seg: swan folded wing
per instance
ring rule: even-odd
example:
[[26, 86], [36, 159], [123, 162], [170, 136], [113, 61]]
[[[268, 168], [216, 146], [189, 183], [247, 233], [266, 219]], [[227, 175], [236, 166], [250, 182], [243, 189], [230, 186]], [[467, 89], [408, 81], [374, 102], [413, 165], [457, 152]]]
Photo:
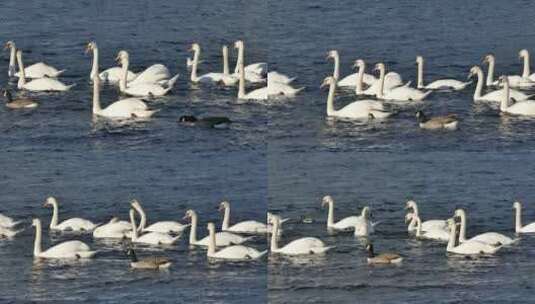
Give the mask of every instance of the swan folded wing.
[[71, 230], [75, 231], [86, 230], [90, 230], [94, 229], [95, 225], [90, 221], [85, 219], [79, 218], [72, 218], [64, 221], [57, 225], [58, 230]]
[[470, 239], [470, 241], [477, 241], [485, 243], [491, 245], [491, 246], [508, 245], [514, 242], [514, 240], [504, 235], [498, 233], [492, 232], [488, 232], [476, 236]]
[[49, 78], [45, 77], [46, 78], [41, 78], [35, 79], [29, 82], [28, 82], [24, 85], [24, 89], [35, 91], [63, 91], [67, 90], [71, 87], [74, 85], [72, 85], [68, 86], [57, 80], [53, 78]]
[[422, 231], [425, 231], [438, 228], [448, 231], [448, 227], [447, 226], [446, 221], [442, 220], [429, 220], [422, 223]]
[[232, 260], [250, 260], [257, 259], [264, 255], [267, 252], [260, 252], [253, 248], [245, 246], [239, 245], [225, 247], [211, 256], [211, 257]]
[[141, 97], [150, 96], [162, 96], [169, 92], [171, 88], [165, 88], [158, 84], [152, 83], [140, 83], [130, 86], [130, 85], [126, 88], [124, 92], [129, 95]]
[[465, 83], [454, 79], [440, 79], [442, 80], [438, 80], [434, 81], [426, 86], [424, 88], [437, 90], [438, 89], [450, 89], [448, 88], [460, 89], [464, 88], [469, 82]]
[[244, 99], [259, 100], [267, 100], [268, 92], [267, 86], [263, 88], [257, 89], [247, 93]]
[[160, 64], [154, 64], [139, 74], [138, 74], [136, 78], [127, 84], [127, 86], [132, 86], [144, 83], [157, 83], [158, 81], [171, 78], [170, 72], [164, 65]]
[[171, 221], [161, 221], [151, 225], [144, 229], [142, 230], [151, 232], [170, 233], [180, 233], [190, 225], [185, 225], [177, 222]]
[[535, 233], [535, 222], [533, 223], [531, 223], [522, 227], [520, 231], [524, 233]]
[[349, 216], [335, 223], [333, 228], [343, 230], [350, 230], [354, 229], [356, 225], [357, 225], [361, 222], [361, 218], [358, 216]]
[[520, 102], [515, 103], [507, 108], [506, 112], [513, 114], [525, 115], [534, 116], [535, 114], [535, 102], [533, 101], [529, 101], [525, 100]]
[[41, 257], [60, 258], [77, 258], [86, 257], [94, 255], [94, 251], [91, 251], [90, 247], [86, 244], [80, 241], [73, 240], [75, 241], [67, 241], [54, 246], [45, 251], [40, 254]]
[[227, 231], [240, 233], [267, 233], [267, 228], [266, 224], [258, 222], [253, 220], [248, 220], [250, 221], [244, 221], [236, 224], [226, 229]]
[[[123, 72], [121, 67], [114, 67], [107, 69], [99, 74], [99, 78], [103, 81], [108, 81], [106, 82], [114, 83], [119, 82], [122, 76]], [[129, 82], [135, 79], [137, 75], [130, 71], [128, 71], [127, 74], [127, 81]]]
[[[24, 69], [26, 78], [35, 78], [52, 77], [56, 77], [60, 75], [64, 70], [59, 71], [55, 68], [48, 65], [42, 62], [39, 62], [27, 67]], [[19, 78], [19, 72], [18, 72], [14, 75]]]
[[292, 241], [282, 248], [286, 253], [291, 254], [303, 254], [320, 253], [324, 251], [326, 247], [324, 243], [320, 240], [316, 238], [311, 237], [307, 237]]

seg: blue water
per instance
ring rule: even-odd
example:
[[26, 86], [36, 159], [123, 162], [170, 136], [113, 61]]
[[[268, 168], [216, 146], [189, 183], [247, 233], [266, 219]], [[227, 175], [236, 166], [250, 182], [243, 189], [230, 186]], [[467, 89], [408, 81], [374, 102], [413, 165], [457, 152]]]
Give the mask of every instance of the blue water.
[[[531, 1], [376, 1], [365, 3], [350, 1], [146, 1], [3, 1], [0, 5], [0, 40], [14, 40], [23, 51], [26, 65], [41, 60], [67, 70], [61, 80], [78, 85], [67, 93], [29, 94], [40, 101], [40, 107], [31, 111], [10, 111], [0, 106], [0, 211], [25, 221], [26, 230], [13, 241], [0, 241], [0, 302], [165, 303], [532, 303], [535, 238], [524, 235], [518, 244], [486, 259], [462, 259], [446, 256], [444, 244], [417, 241], [407, 236], [403, 221], [405, 200], [416, 199], [423, 219], [448, 218], [458, 206], [468, 212], [468, 236], [491, 230], [513, 236], [512, 202], [518, 199], [524, 203], [524, 222], [535, 221], [533, 151], [535, 147], [535, 121], [498, 115], [497, 110], [472, 102], [473, 86], [462, 92], [434, 93], [425, 102], [398, 109], [400, 114], [384, 122], [356, 122], [325, 118], [326, 92], [319, 89], [322, 79], [332, 72], [332, 63], [323, 60], [328, 49], [340, 51], [342, 75], [348, 75], [353, 59], [365, 58], [369, 69], [379, 60], [408, 80], [416, 81], [415, 56], [421, 53], [426, 59], [426, 82], [443, 76], [464, 80], [471, 65], [478, 64], [488, 51], [497, 55], [497, 74], [521, 72], [517, 52], [523, 47], [535, 52], [534, 5]], [[175, 263], [168, 272], [132, 271], [119, 243], [94, 242], [89, 236], [78, 237], [100, 251], [94, 260], [87, 262], [34, 262], [32, 255], [34, 231], [29, 225], [31, 217], [39, 217], [47, 225], [52, 212], [41, 205], [49, 194], [59, 198], [62, 218], [78, 216], [101, 222], [115, 215], [126, 220], [131, 198], [141, 200], [150, 220], [180, 220], [189, 207], [200, 213], [199, 235], [204, 235], [207, 221], [221, 222], [216, 207], [224, 198], [231, 201], [233, 219], [265, 220], [266, 209], [293, 219], [285, 225], [281, 244], [302, 236], [316, 236], [337, 247], [326, 256], [309, 259], [289, 259], [275, 256], [253, 263], [207, 263], [204, 251], [188, 249], [186, 234], [177, 245], [164, 251], [138, 246], [138, 255], [165, 255]], [[171, 95], [150, 102], [159, 111], [151, 121], [120, 125], [91, 120], [90, 57], [82, 53], [89, 40], [98, 41], [101, 68], [112, 66], [118, 49], [129, 50], [132, 70], [140, 70], [154, 63], [162, 63], [181, 76]], [[190, 43], [198, 41], [203, 49], [202, 73], [220, 69], [220, 46], [238, 39], [246, 41], [248, 62], [268, 61], [271, 69], [298, 77], [294, 85], [307, 87], [298, 97], [269, 106], [236, 102], [236, 89], [189, 85], [185, 61]], [[406, 258], [399, 267], [368, 267], [363, 242], [349, 234], [329, 235], [325, 229], [326, 211], [320, 207], [322, 195], [331, 194], [336, 202], [336, 218], [352, 215], [368, 204], [380, 226], [371, 238], [377, 251], [397, 251]], [[419, 108], [432, 115], [455, 113], [460, 117], [460, 129], [455, 132], [428, 132], [418, 129], [413, 113]], [[226, 131], [178, 125], [177, 118], [183, 114], [229, 116], [235, 123]], [[8, 52], [1, 55], [0, 84], [14, 88], [7, 78]], [[44, 248], [71, 237], [44, 232]], [[105, 86], [101, 98], [104, 103], [118, 99], [116, 88]], [[351, 92], [338, 92], [336, 107], [356, 99]], [[258, 237], [249, 245], [264, 250], [267, 242]]]

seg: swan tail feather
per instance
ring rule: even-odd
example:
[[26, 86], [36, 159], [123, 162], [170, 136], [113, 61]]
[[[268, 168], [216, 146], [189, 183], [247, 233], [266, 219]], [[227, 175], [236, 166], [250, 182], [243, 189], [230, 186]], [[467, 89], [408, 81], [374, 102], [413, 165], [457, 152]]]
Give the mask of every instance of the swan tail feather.
[[281, 224], [286, 222], [290, 220], [290, 218], [285, 218], [283, 219], [282, 219], [278, 222]]
[[264, 250], [264, 251], [258, 253], [257, 255], [253, 256], [252, 255], [252, 259], [258, 259], [262, 257], [267, 254], [268, 250]]
[[69, 85], [66, 86], [66, 90], [70, 90], [72, 88], [76, 86], [76, 83]]
[[176, 74], [175, 76], [170, 79], [167, 83], [168, 88], [172, 88], [176, 82], [179, 77], [179, 74]]
[[62, 69], [64, 70], [60, 70], [51, 77], [57, 77], [64, 73], [67, 69]]
[[426, 97], [430, 95], [433, 91], [430, 90], [430, 91], [425, 92], [422, 97], [421, 100], [425, 99]]
[[409, 87], [412, 83], [412, 81], [408, 81], [407, 83], [402, 86], [404, 87]]
[[296, 88], [295, 94], [297, 94], [302, 91], [307, 87], [304, 86], [302, 87], [301, 87], [297, 89]]

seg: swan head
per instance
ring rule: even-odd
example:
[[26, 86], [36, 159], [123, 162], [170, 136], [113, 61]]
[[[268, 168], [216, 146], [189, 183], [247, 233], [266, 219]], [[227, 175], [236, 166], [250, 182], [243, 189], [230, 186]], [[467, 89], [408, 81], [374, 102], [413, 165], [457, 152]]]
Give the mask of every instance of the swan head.
[[326, 59], [327, 59], [334, 58], [332, 59], [339, 57], [338, 51], [336, 50], [331, 50], [327, 52]]
[[529, 53], [527, 49], [523, 49], [521, 50], [520, 50], [518, 54], [519, 56], [519, 58], [523, 58], [529, 56]]
[[383, 63], [377, 63], [374, 68], [374, 71], [384, 71], [385, 69], [385, 64]]
[[221, 211], [223, 211], [229, 208], [230, 208], [230, 203], [228, 201], [224, 201], [220, 203], [219, 208], [218, 210]]
[[321, 88], [323, 88], [332, 85], [330, 84], [335, 84], [336, 82], [335, 78], [331, 76], [329, 76], [325, 78], [322, 83], [320, 87]]
[[469, 72], [468, 79], [472, 78], [475, 74], [476, 75], [481, 72], [481, 68], [478, 66], [473, 66], [470, 70]]
[[274, 215], [270, 212], [267, 212], [267, 223], [270, 223], [273, 216]]
[[33, 227], [40, 225], [41, 223], [39, 219], [38, 218], [34, 218], [32, 221], [32, 226], [35, 226]]
[[132, 199], [130, 203], [132, 207], [136, 207], [140, 208], [141, 207], [140, 202], [136, 199]]
[[521, 203], [519, 201], [515, 201], [513, 204], [513, 209], [521, 209]]
[[245, 43], [241, 40], [237, 40], [236, 42], [235, 40], [234, 47], [234, 48], [239, 49], [239, 48], [243, 48], [244, 44]]
[[333, 200], [331, 196], [329, 195], [327, 195], [323, 197], [322, 202], [322, 207], [327, 206], [331, 204], [333, 204], [334, 201]]
[[126, 50], [122, 50], [120, 51], [119, 51], [116, 58], [114, 59], [119, 63], [121, 63], [125, 61], [129, 60], [129, 55], [127, 51]]
[[495, 62], [495, 56], [492, 54], [487, 54], [483, 59], [483, 63], [488, 63]]
[[7, 41], [4, 46], [4, 48], [5, 50], [13, 48], [15, 48], [15, 44], [14, 42], [10, 40], [11, 41]]
[[466, 213], [465, 212], [463, 209], [456, 209], [454, 213], [454, 217], [461, 217], [465, 216]]
[[419, 64], [423, 63], [424, 60], [422, 56], [420, 55], [419, 54], [416, 58], [416, 63]]
[[368, 219], [369, 217], [371, 212], [369, 207], [367, 206], [365, 206], [362, 210], [361, 214], [363, 217]]
[[189, 51], [191, 52], [192, 51], [196, 52], [200, 51], [200, 45], [197, 43], [193, 43], [190, 47]]
[[415, 209], [416, 207], [416, 202], [414, 200], [410, 200], [406, 202], [405, 210], [406, 209]]
[[280, 217], [279, 215], [276, 215], [272, 213], [268, 213], [268, 219], [267, 217], [268, 223], [275, 224], [275, 222], [280, 223], [281, 218]]
[[446, 220], [446, 222], [448, 226], [448, 227], [451, 231], [452, 228], [456, 228], [456, 224], [454, 218], [450, 218]]
[[44, 207], [49, 206], [54, 206], [52, 205], [57, 204], [57, 200], [53, 197], [48, 197], [43, 205]]
[[361, 59], [356, 59], [352, 67], [355, 68], [364, 68], [365, 66], [365, 61]]
[[508, 77], [504, 75], [502, 75], [499, 77], [499, 81], [504, 85], [508, 85], [509, 84], [508, 79]]
[[215, 227], [214, 223], [210, 222], [207, 225], [207, 230], [210, 232], [215, 232]]
[[194, 218], [192, 217], [196, 217], [196, 214], [194, 210], [190, 209], [188, 210], [187, 210], [184, 217], [183, 218], [184, 220]]
[[97, 48], [96, 42], [92, 41], [90, 42], [86, 45], [85, 52], [86, 54], [92, 51]]

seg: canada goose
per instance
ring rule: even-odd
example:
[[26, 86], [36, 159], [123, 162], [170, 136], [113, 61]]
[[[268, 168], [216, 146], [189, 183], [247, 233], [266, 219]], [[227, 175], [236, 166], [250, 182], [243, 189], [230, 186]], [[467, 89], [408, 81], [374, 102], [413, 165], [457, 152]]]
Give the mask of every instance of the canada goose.
[[368, 259], [367, 257], [368, 264], [397, 264], [401, 262], [402, 262], [403, 258], [399, 254], [393, 253], [385, 253], [377, 255], [374, 252], [373, 244], [369, 243], [368, 243], [366, 247], [366, 249], [368, 252]]
[[439, 116], [428, 118], [422, 110], [416, 112], [416, 117], [419, 124], [420, 128], [424, 129], [433, 130], [441, 129], [452, 130], [456, 130], [458, 125], [458, 121], [455, 114], [449, 114], [445, 116]]
[[18, 98], [14, 100], [12, 96], [10, 91], [6, 89], [2, 89], [2, 93], [5, 98], [6, 106], [7, 107], [11, 109], [23, 109], [34, 108], [38, 106], [38, 103], [30, 99], [26, 98]]
[[130, 266], [135, 269], [145, 269], [160, 270], [169, 268], [173, 264], [168, 258], [162, 257], [156, 257], [152, 256], [150, 257], [146, 257], [142, 259], [138, 259], [133, 249], [129, 247], [129, 249], [125, 251], [126, 255], [131, 258]]

